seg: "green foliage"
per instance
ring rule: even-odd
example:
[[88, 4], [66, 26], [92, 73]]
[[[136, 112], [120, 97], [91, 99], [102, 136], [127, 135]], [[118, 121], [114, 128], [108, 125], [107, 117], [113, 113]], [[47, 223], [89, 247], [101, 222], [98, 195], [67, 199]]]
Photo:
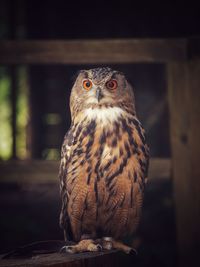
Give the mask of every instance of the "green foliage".
[[[11, 118], [12, 114], [11, 113], [11, 104], [10, 100], [11, 90], [11, 80], [8, 72], [5, 67], [1, 67], [0, 70], [0, 159], [4, 160], [8, 160], [12, 155], [12, 137]], [[29, 113], [28, 106], [28, 86], [26, 68], [22, 66], [17, 68], [17, 82], [18, 80], [17, 89], [17, 97], [16, 101], [17, 107], [16, 122], [17, 126], [16, 141], [16, 148], [17, 156], [20, 160], [26, 158], [27, 154], [27, 130], [26, 132], [27, 126]]]
[[43, 159], [48, 160], [59, 160], [60, 158], [60, 153], [59, 149], [55, 149], [51, 148], [52, 149], [45, 149], [42, 154]]
[[9, 98], [10, 96], [10, 81], [6, 68], [0, 67], [0, 159], [6, 160], [10, 158], [11, 157], [12, 145], [12, 139], [11, 120], [11, 107]]
[[27, 125], [29, 117], [28, 102], [28, 90], [27, 71], [25, 67], [19, 67], [18, 70], [18, 88], [17, 109], [17, 137], [16, 141], [17, 149], [17, 154], [18, 158], [22, 159], [26, 158], [27, 154]]

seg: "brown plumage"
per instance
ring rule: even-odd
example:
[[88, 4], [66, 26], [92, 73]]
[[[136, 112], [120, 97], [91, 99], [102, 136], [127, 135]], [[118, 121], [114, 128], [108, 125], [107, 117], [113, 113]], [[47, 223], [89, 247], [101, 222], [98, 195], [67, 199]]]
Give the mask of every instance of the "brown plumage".
[[[72, 121], [71, 127], [65, 136], [62, 148], [61, 157], [60, 174], [59, 172], [62, 202], [62, 208], [60, 218], [60, 224], [64, 231], [66, 239], [78, 242], [86, 237], [91, 238], [92, 245], [94, 240], [105, 237], [109, 237], [113, 240], [121, 240], [127, 236], [131, 236], [137, 227], [140, 217], [144, 191], [145, 181], [147, 177], [148, 163], [148, 147], [145, 140], [145, 134], [140, 122], [136, 117], [134, 97], [132, 88], [122, 73], [113, 70], [109, 68], [99, 68], [95, 69], [81, 71], [78, 76], [72, 89], [70, 100], [70, 105]], [[87, 244], [86, 249], [73, 249], [68, 247], [67, 251], [74, 252], [86, 250], [96, 250], [94, 249], [89, 249]]]

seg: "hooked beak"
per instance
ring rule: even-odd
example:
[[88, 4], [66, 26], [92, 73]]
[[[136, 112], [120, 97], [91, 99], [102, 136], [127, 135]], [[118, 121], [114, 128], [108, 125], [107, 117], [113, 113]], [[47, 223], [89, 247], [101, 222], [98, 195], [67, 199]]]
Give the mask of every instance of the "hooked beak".
[[98, 87], [96, 91], [96, 97], [98, 101], [98, 102], [102, 99], [103, 95], [101, 91], [101, 88]]

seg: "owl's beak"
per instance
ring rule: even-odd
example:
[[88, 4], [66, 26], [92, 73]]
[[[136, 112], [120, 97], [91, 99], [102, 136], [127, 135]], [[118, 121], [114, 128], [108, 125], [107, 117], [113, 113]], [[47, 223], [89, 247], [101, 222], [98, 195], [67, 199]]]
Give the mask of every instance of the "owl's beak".
[[98, 87], [96, 91], [96, 97], [98, 101], [98, 102], [102, 99], [103, 95], [101, 91], [101, 88]]

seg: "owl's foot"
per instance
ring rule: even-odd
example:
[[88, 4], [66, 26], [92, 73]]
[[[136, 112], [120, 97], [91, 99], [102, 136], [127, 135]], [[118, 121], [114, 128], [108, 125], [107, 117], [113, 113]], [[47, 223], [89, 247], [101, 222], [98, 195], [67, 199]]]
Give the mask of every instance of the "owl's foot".
[[126, 245], [121, 242], [115, 240], [111, 237], [104, 237], [102, 240], [102, 245], [103, 249], [109, 250], [114, 249], [115, 249], [125, 252], [126, 254], [135, 255], [133, 256], [137, 255], [137, 251], [133, 248]]
[[85, 240], [81, 240], [78, 244], [70, 246], [64, 246], [61, 250], [61, 252], [75, 253], [85, 252], [92, 251], [100, 251], [102, 250], [102, 246], [99, 244], [95, 244], [95, 241], [91, 239], [83, 239]]

